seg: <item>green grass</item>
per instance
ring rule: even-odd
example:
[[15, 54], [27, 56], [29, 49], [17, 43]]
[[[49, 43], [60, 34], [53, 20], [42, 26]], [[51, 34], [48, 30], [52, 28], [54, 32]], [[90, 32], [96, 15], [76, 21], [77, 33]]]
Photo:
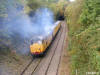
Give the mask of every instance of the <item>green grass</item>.
[[[65, 13], [67, 20], [67, 22], [69, 30], [69, 52], [71, 56], [71, 75], [75, 75], [76, 74], [76, 70], [78, 71], [78, 75], [86, 75], [86, 72], [100, 72], [100, 17], [99, 19], [100, 15], [98, 13], [99, 8], [98, 4], [95, 4], [95, 0], [78, 0], [76, 2], [69, 4], [67, 8], [66, 9]], [[97, 1], [99, 0], [96, 0]]]
[[99, 53], [100, 47], [100, 37], [99, 39], [100, 35], [100, 26], [94, 27], [90, 26], [92, 27], [89, 28], [85, 31], [75, 36], [72, 40], [73, 41], [72, 43], [74, 44], [71, 44], [72, 48], [71, 46], [72, 51], [75, 50], [75, 53], [72, 54], [72, 64], [73, 74], [75, 74], [75, 69], [78, 69], [80, 71], [79, 75], [85, 75], [85, 72], [90, 71], [96, 71], [94, 72], [100, 71], [100, 57], [99, 59], [100, 55]]

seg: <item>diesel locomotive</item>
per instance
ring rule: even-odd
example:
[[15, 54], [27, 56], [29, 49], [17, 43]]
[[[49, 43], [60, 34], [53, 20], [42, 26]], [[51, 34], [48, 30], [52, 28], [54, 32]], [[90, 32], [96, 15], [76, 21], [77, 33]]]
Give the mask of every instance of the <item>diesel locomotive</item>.
[[61, 21], [57, 21], [54, 25], [54, 27], [52, 33], [47, 36], [44, 38], [40, 36], [38, 37], [37, 38], [34, 42], [32, 39], [32, 42], [30, 46], [30, 51], [32, 55], [40, 55], [44, 53], [51, 43], [52, 41], [55, 37], [57, 33], [60, 29], [61, 25]]

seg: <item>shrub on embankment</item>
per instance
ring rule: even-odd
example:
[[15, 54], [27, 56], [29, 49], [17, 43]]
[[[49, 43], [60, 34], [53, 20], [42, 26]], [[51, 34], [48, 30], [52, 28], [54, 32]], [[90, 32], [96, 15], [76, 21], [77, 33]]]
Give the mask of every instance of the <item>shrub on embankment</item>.
[[67, 22], [69, 30], [69, 52], [71, 56], [71, 74], [74, 75], [76, 74], [76, 69], [78, 73], [78, 75], [86, 75], [87, 72], [100, 72], [100, 7], [99, 9], [100, 5], [100, 1], [98, 0], [77, 0], [74, 2], [69, 4], [67, 8], [66, 9], [65, 14], [67, 18]]

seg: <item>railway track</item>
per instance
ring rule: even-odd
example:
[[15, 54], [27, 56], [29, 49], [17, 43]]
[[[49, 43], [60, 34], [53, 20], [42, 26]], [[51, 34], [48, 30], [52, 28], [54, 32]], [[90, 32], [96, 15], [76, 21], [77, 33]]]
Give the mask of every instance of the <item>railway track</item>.
[[55, 54], [53, 57], [51, 64], [49, 66], [48, 70], [47, 70], [45, 75], [58, 75], [58, 70], [60, 62], [62, 52], [65, 38], [66, 34], [65, 35], [66, 31], [66, 26], [64, 24], [64, 21], [63, 23], [64, 27], [63, 25], [63, 32], [60, 40], [58, 45], [57, 46]]
[[27, 65], [21, 73], [20, 75], [32, 75], [32, 74], [34, 71], [38, 66], [42, 59], [43, 58], [33, 58]]
[[34, 57], [25, 68], [22, 72], [21, 75], [23, 75], [28, 68], [32, 63], [34, 59]]
[[60, 49], [62, 49], [65, 37], [66, 28], [64, 24], [63, 26], [64, 23], [62, 23], [61, 28], [59, 32], [56, 37], [56, 38], [51, 45], [45, 57], [41, 58], [34, 58], [30, 61], [28, 65], [26, 65], [26, 66], [23, 71], [22, 71], [20, 75], [57, 75], [58, 71], [58, 69], [60, 62], [62, 50]]

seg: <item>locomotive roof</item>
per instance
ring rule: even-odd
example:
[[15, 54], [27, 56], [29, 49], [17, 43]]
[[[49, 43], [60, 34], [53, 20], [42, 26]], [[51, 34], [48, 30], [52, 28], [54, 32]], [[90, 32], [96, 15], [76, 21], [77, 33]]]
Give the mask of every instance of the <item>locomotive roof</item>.
[[[35, 42], [44, 40], [45, 39], [51, 35], [52, 31], [50, 31], [50, 33], [49, 31], [47, 35], [43, 34], [45, 35], [35, 36], [31, 41]], [[51, 29], [53, 29], [58, 25], [60, 21], [57, 21], [52, 27]]]

